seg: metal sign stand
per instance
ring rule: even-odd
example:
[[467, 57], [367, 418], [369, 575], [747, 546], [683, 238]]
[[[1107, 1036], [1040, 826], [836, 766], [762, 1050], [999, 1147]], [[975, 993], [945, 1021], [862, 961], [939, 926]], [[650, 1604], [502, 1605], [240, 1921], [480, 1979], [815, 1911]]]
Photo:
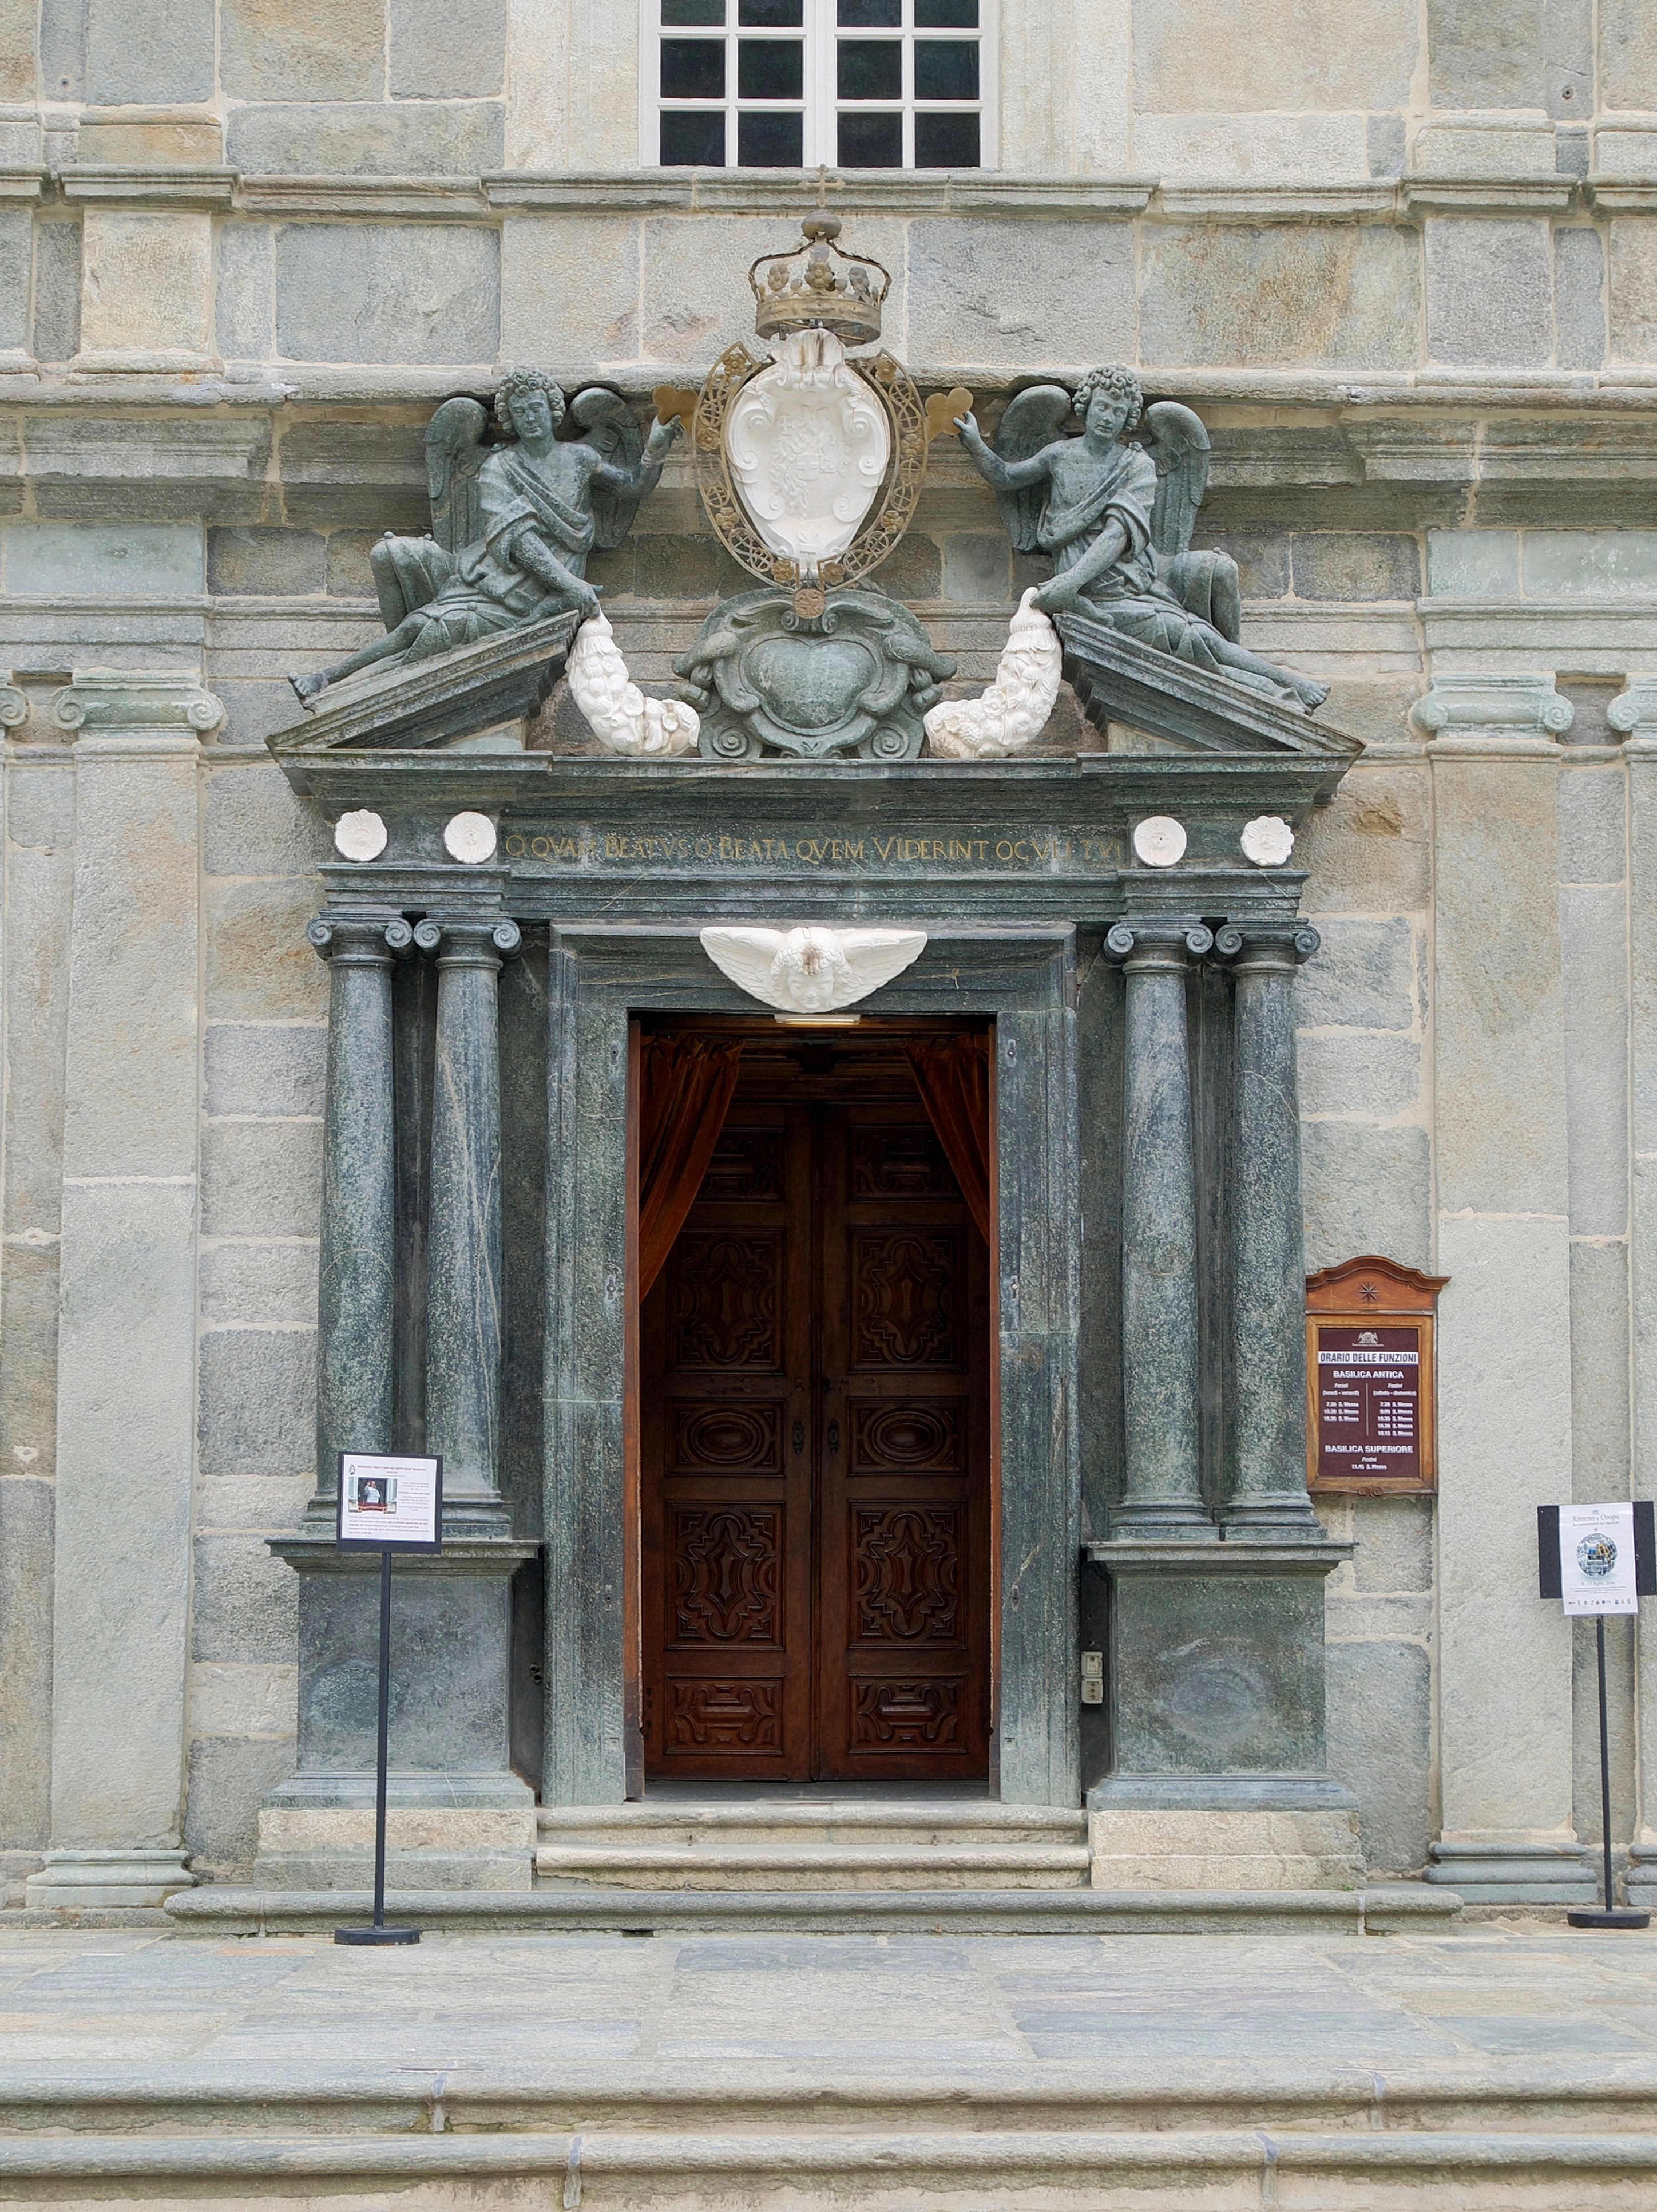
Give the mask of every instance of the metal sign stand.
[[[1539, 1593], [1545, 1598], [1563, 1598], [1568, 1616], [1593, 1613], [1596, 1632], [1602, 1826], [1602, 1909], [1569, 1911], [1568, 1924], [1577, 1929], [1634, 1930], [1648, 1929], [1652, 1917], [1648, 1911], [1614, 1906], [1605, 1643], [1606, 1613], [1636, 1613], [1639, 1595], [1657, 1594], [1657, 1551], [1651, 1502], [1604, 1508], [1538, 1508]], [[1592, 1529], [1582, 1543], [1581, 1523], [1597, 1519], [1607, 1525]], [[1618, 1544], [1626, 1544], [1630, 1556], [1618, 1563]], [[1601, 1590], [1591, 1588], [1590, 1575], [1605, 1578]], [[1562, 1510], [1575, 1525], [1562, 1532]], [[1590, 1565], [1581, 1562], [1584, 1549], [1590, 1553]]]
[[334, 1942], [348, 1946], [411, 1945], [420, 1942], [421, 1930], [412, 1926], [386, 1926], [385, 1912], [392, 1554], [398, 1549], [433, 1553], [440, 1552], [442, 1460], [342, 1453], [338, 1470], [338, 1547], [343, 1550], [377, 1550], [379, 1554], [379, 1610], [373, 1914], [371, 1926], [335, 1929]]

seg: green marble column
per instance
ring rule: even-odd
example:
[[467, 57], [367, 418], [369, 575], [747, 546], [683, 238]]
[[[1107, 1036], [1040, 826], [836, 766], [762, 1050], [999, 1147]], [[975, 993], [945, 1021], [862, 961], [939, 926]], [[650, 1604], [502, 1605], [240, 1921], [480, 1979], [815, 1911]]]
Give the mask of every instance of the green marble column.
[[1296, 969], [1319, 948], [1318, 933], [1302, 923], [1229, 924], [1217, 933], [1217, 951], [1230, 957], [1234, 971], [1233, 1089], [1228, 1166], [1230, 1253], [1231, 1400], [1229, 1480], [1221, 1517], [1227, 1533], [1278, 1541], [1318, 1541], [1323, 1536], [1307, 1492], [1303, 1225], [1296, 1073]]
[[413, 933], [403, 921], [319, 919], [308, 925], [308, 941], [329, 963], [331, 988], [320, 1233], [316, 1512], [331, 1517], [340, 1450], [385, 1451], [392, 1448], [393, 1358], [396, 1217], [391, 974], [395, 954], [410, 945]]
[[1219, 1534], [1202, 1499], [1199, 1432], [1199, 1337], [1193, 1130], [1186, 998], [1188, 962], [1210, 950], [1211, 933], [1194, 921], [1120, 922], [1108, 933], [1107, 951], [1122, 963], [1126, 981], [1122, 1223], [1122, 1302], [1125, 1466], [1124, 1495], [1111, 1514], [1111, 1534], [1170, 1540], [1213, 1539]]
[[486, 916], [453, 921], [424, 920], [414, 933], [422, 949], [435, 952], [438, 975], [428, 1255], [426, 1407], [428, 1449], [444, 1458], [445, 1530], [504, 1535], [508, 1522], [499, 1492], [501, 1328], [501, 1220], [498, 981], [502, 958], [517, 949], [520, 934], [513, 921]]

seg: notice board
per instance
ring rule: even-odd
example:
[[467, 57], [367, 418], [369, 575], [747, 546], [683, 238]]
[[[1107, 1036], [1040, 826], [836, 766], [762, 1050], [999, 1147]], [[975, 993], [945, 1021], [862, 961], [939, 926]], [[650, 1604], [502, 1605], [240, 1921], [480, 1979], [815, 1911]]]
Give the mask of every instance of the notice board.
[[1437, 1294], [1448, 1279], [1432, 1277], [1379, 1255], [1362, 1255], [1308, 1278], [1307, 1318], [1308, 1486], [1315, 1492], [1369, 1495], [1427, 1492], [1435, 1488], [1435, 1333]]

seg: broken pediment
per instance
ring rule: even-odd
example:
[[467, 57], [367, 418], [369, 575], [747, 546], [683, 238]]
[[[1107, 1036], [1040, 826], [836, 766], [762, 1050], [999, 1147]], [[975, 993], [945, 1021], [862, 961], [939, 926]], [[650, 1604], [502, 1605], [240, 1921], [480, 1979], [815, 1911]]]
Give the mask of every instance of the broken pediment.
[[1199, 754], [1348, 764], [1361, 754], [1363, 743], [1235, 678], [1192, 665], [1133, 641], [1109, 625], [1068, 611], [1056, 619], [1064, 650], [1063, 672], [1087, 717], [1102, 733], [1111, 753]]
[[573, 609], [426, 659], [401, 664], [382, 674], [372, 670], [330, 686], [267, 741], [277, 757], [347, 750], [402, 750], [429, 748], [501, 751], [522, 750], [522, 737], [512, 729], [537, 714], [564, 665], [580, 617]]

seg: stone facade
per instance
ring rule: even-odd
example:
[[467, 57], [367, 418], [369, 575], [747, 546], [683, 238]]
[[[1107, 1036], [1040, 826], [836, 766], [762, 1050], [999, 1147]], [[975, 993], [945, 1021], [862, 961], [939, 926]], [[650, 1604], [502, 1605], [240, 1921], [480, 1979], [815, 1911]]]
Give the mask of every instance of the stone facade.
[[[298, 1578], [268, 1545], [296, 1527], [315, 1480], [317, 1266], [330, 971], [307, 943], [329, 826], [272, 764], [263, 739], [294, 717], [287, 672], [323, 666], [377, 635], [369, 544], [427, 523], [421, 434], [434, 403], [527, 360], [642, 400], [659, 382], [695, 383], [744, 322], [744, 270], [820, 198], [817, 178], [640, 167], [635, 11], [574, 0], [469, 8], [464, 40], [431, 0], [42, 0], [0, 4], [0, 702], [6, 744], [0, 1343], [0, 1871], [19, 1883], [46, 1856], [89, 1900], [246, 1869], [259, 1802], [294, 1765]], [[1307, 1267], [1375, 1251], [1448, 1276], [1441, 1326], [1442, 1498], [1321, 1501], [1329, 1534], [1357, 1547], [1326, 1583], [1330, 1767], [1359, 1797], [1371, 1870], [1437, 1869], [1474, 1896], [1565, 1895], [1599, 1817], [1591, 1646], [1533, 1596], [1533, 1505], [1652, 1493], [1657, 1480], [1650, 878], [1657, 869], [1657, 40], [1637, 0], [1490, 12], [1471, 0], [1326, 5], [1320, 25], [1270, 0], [1216, 15], [1181, 0], [1000, 0], [1000, 170], [830, 176], [825, 195], [895, 274], [885, 335], [925, 390], [969, 386], [988, 425], [1013, 385], [1118, 358], [1205, 420], [1215, 459], [1198, 539], [1237, 558], [1251, 643], [1333, 686], [1326, 719], [1367, 744], [1296, 852], [1320, 946], [1296, 975]], [[978, 690], [1041, 564], [1011, 552], [989, 491], [945, 438], [909, 534], [880, 574]], [[676, 456], [630, 538], [590, 568], [634, 675], [659, 690], [717, 598], [741, 587]], [[1611, 1627], [1618, 1841], [1657, 1856], [1657, 1674], [1627, 1623]], [[555, 754], [597, 750], [560, 687], [531, 738]], [[1099, 747], [1066, 690], [1037, 757]]]

